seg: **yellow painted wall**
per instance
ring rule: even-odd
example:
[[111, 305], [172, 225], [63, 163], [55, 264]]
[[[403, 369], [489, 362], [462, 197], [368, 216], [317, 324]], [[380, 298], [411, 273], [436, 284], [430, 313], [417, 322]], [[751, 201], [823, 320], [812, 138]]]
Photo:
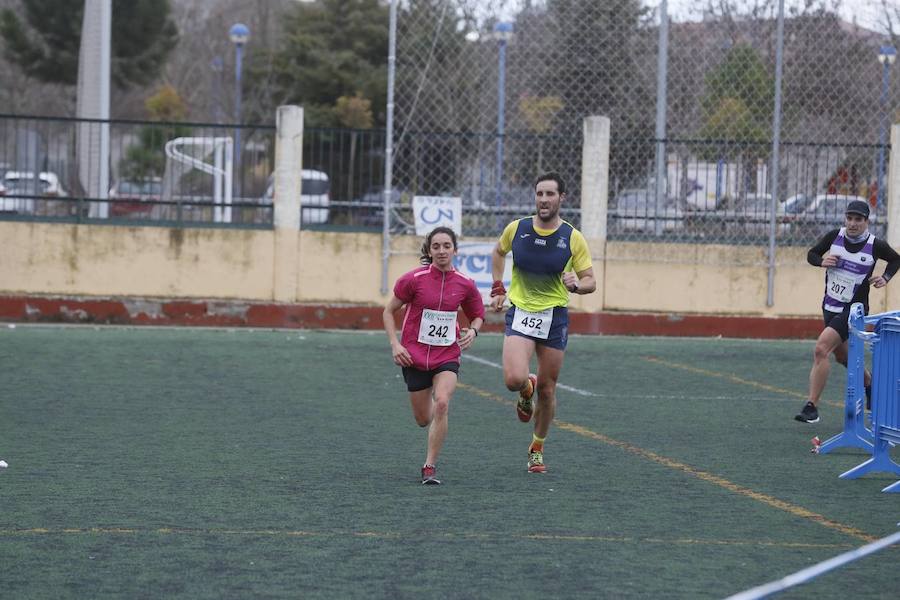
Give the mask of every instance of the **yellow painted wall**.
[[152, 227], [128, 227], [33, 223], [0, 222], [0, 290], [5, 294], [39, 294], [88, 296], [193, 297], [258, 300], [271, 298], [273, 274], [273, 250], [272, 233], [267, 231], [209, 229], [203, 228], [175, 229]]
[[[0, 293], [7, 295], [74, 295], [78, 296], [231, 299], [272, 302], [275, 296], [275, 234], [271, 231], [228, 229], [97, 226], [41, 223], [0, 222]], [[589, 311], [603, 310], [774, 316], [818, 316], [823, 286], [823, 271], [806, 264], [806, 248], [779, 248], [777, 256], [774, 307], [766, 307], [766, 249], [758, 247], [612, 242], [603, 247], [595, 241], [591, 246], [600, 287], [597, 293], [573, 298], [572, 308]], [[298, 257], [281, 257], [281, 266], [296, 273], [296, 291], [288, 301], [310, 303], [384, 304], [385, 298], [380, 294], [382, 242], [380, 234], [298, 231]], [[393, 239], [388, 284], [390, 288], [397, 277], [418, 265], [419, 238], [407, 237]], [[900, 281], [883, 290], [872, 290], [872, 312], [900, 309]]]

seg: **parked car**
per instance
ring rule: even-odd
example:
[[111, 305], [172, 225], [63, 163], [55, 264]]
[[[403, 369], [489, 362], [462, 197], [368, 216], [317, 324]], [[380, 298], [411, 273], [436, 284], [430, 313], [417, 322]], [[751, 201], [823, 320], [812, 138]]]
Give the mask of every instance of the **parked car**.
[[[771, 194], [748, 194], [742, 197], [727, 202], [724, 209], [715, 212], [717, 217], [724, 222], [726, 235], [732, 238], [744, 236], [752, 238], [767, 237], [770, 231], [773, 208]], [[789, 230], [787, 223], [792, 219], [787, 215], [786, 203], [779, 202], [775, 207], [776, 236], [784, 234]], [[793, 200], [790, 206], [791, 211], [804, 204], [799, 200]]]
[[[829, 230], [842, 226], [845, 218], [845, 210], [850, 201], [862, 201], [868, 203], [866, 199], [858, 196], [830, 194], [821, 194], [814, 197], [802, 211], [795, 214], [794, 218], [789, 221], [790, 229], [794, 235], [816, 238]], [[870, 229], [878, 235], [880, 223], [878, 223], [877, 212], [873, 210], [869, 218]]]
[[608, 213], [609, 233], [638, 232], [655, 233], [658, 229], [662, 232], [671, 232], [682, 230], [685, 225], [685, 205], [675, 198], [666, 198], [663, 203], [662, 210], [658, 212], [655, 196], [644, 189], [626, 190], [621, 192], [614, 200], [614, 206], [609, 209]]
[[31, 171], [8, 171], [4, 174], [2, 185], [5, 191], [0, 197], [0, 212], [23, 214], [57, 215], [67, 213], [67, 202], [47, 201], [36, 197], [57, 198], [66, 198], [68, 194], [60, 183], [57, 174], [50, 172], [39, 172], [37, 178]]
[[162, 180], [158, 176], [145, 179], [137, 180], [122, 180], [114, 184], [109, 193], [110, 204], [109, 209], [109, 217], [149, 217], [153, 209], [162, 198]]
[[815, 195], [803, 194], [796, 194], [789, 197], [778, 208], [786, 215], [795, 215], [803, 212], [815, 198]]
[[[301, 173], [301, 224], [322, 224], [328, 222], [329, 218], [330, 196], [330, 181], [327, 174], [319, 170], [303, 169]], [[266, 190], [262, 200], [263, 204], [273, 205], [275, 196], [274, 185], [274, 173], [269, 176]]]

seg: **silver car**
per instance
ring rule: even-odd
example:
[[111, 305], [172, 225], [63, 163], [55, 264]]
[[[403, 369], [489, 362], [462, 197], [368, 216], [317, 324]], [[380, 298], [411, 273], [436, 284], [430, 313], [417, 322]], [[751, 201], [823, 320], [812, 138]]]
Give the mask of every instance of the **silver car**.
[[657, 208], [655, 196], [643, 189], [622, 191], [615, 199], [615, 206], [608, 211], [608, 223], [610, 233], [654, 233], [658, 230], [662, 232], [675, 232], [685, 228], [685, 212], [683, 206], [676, 198], [666, 198], [661, 209]]

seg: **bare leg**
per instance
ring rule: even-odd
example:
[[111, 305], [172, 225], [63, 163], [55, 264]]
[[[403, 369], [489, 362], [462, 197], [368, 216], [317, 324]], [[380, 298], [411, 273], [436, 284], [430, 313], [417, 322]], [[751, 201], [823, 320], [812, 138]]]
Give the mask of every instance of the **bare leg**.
[[433, 415], [428, 434], [426, 464], [435, 465], [448, 431], [448, 418], [449, 402], [455, 390], [457, 382], [457, 374], [451, 371], [445, 371], [437, 374], [434, 378], [434, 388]]
[[518, 392], [527, 386], [530, 360], [535, 351], [536, 344], [533, 340], [520, 336], [512, 335], [504, 338], [503, 353], [503, 366], [504, 382], [508, 390]]
[[428, 389], [410, 392], [410, 401], [415, 421], [421, 427], [426, 427], [431, 423], [433, 415], [432, 388], [426, 388]]
[[[814, 363], [809, 376], [809, 402], [817, 405], [826, 384], [830, 368], [830, 362], [829, 355], [834, 352], [843, 344], [839, 333], [831, 327], [825, 327], [817, 340], [814, 352]], [[846, 363], [846, 350], [844, 358]]]
[[[837, 348], [834, 351], [836, 361], [846, 367], [848, 363], [848, 356], [849, 344], [845, 341]], [[864, 369], [864, 385], [867, 386], [871, 385], [871, 373], [866, 369]]]
[[534, 428], [535, 435], [540, 438], [546, 438], [555, 415], [556, 401], [555, 392], [564, 357], [564, 351], [539, 345], [537, 349], [538, 365], [537, 379], [538, 383], [538, 401], [534, 410], [534, 417], [535, 421]]

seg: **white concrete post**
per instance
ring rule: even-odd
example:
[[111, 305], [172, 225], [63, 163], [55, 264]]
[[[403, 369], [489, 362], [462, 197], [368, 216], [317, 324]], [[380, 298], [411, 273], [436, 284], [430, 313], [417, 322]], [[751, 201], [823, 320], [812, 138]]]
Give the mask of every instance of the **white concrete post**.
[[610, 122], [609, 118], [600, 116], [585, 117], [583, 124], [583, 139], [581, 197], [581, 209], [582, 213], [581, 230], [585, 237], [594, 243], [605, 244], [607, 235], [607, 215], [609, 184], [609, 160]]
[[606, 273], [605, 268], [609, 182], [609, 165], [610, 119], [602, 116], [591, 116], [584, 119], [583, 124], [582, 172], [581, 181], [581, 230], [587, 241], [592, 255], [594, 273], [598, 288], [595, 294], [571, 296], [570, 305], [578, 309], [593, 312], [602, 311], [605, 305]]
[[276, 124], [277, 130], [276, 135], [274, 197], [274, 229], [289, 229], [295, 231], [300, 228], [300, 206], [303, 132], [303, 108], [296, 106], [281, 106], [277, 108]]
[[281, 302], [295, 302], [299, 296], [300, 232], [300, 205], [303, 133], [303, 108], [296, 106], [281, 106], [277, 108], [276, 123], [275, 177], [274, 186], [274, 263], [273, 300]]
[[[85, 0], [78, 68], [76, 114], [79, 119], [98, 119], [103, 122], [80, 122], [77, 127], [77, 144], [79, 179], [84, 192], [92, 199], [108, 200], [109, 184], [109, 131], [110, 103], [111, 43], [112, 0]], [[90, 202], [88, 209], [90, 218], [108, 218], [109, 202]]]

